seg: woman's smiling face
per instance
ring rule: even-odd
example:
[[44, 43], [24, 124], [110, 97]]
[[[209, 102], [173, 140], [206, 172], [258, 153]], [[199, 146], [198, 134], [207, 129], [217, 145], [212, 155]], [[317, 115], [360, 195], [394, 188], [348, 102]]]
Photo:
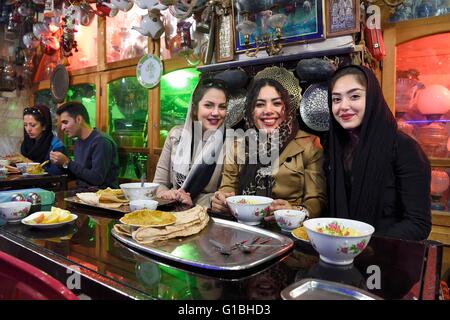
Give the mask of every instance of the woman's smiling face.
[[365, 113], [366, 103], [366, 88], [358, 82], [355, 76], [351, 75], [344, 75], [336, 81], [332, 90], [332, 113], [337, 122], [346, 130], [352, 130], [357, 128], [361, 125]]
[[197, 119], [201, 122], [203, 130], [215, 130], [221, 126], [225, 119], [227, 107], [227, 100], [224, 92], [215, 88], [210, 88], [212, 89], [207, 90], [204, 95], [199, 102], [198, 107]]
[[254, 109], [253, 114], [253, 121], [256, 127], [261, 130], [266, 130], [268, 133], [278, 128], [285, 119], [285, 105], [280, 95], [276, 89], [271, 86], [267, 85], [262, 87], [258, 95]]

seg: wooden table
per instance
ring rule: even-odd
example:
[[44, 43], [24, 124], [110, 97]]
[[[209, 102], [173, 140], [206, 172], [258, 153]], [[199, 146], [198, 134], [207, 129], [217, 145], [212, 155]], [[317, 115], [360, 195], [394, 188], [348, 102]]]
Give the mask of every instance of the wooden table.
[[67, 190], [68, 180], [68, 175], [58, 175], [28, 176], [23, 175], [19, 174], [11, 174], [4, 178], [0, 178], [0, 190], [19, 189], [38, 187], [53, 191], [62, 191]]

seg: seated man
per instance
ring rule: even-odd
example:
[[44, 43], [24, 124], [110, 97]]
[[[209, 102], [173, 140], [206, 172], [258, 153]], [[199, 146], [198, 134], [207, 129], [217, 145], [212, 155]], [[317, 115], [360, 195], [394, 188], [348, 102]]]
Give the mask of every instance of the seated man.
[[118, 177], [119, 167], [117, 147], [111, 137], [90, 126], [88, 113], [84, 105], [79, 102], [68, 102], [58, 107], [57, 114], [60, 118], [61, 128], [70, 138], [78, 138], [74, 145], [74, 161], [71, 161], [67, 156], [60, 152], [51, 152], [50, 157], [52, 162], [61, 166], [67, 170], [76, 177], [77, 187], [82, 188], [93, 186], [101, 188], [109, 187], [114, 188], [118, 188]]

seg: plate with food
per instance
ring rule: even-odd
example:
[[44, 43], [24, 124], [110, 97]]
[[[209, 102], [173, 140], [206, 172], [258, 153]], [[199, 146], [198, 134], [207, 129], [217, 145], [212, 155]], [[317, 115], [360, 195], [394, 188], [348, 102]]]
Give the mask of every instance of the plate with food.
[[75, 214], [73, 214], [69, 211], [55, 207], [51, 207], [51, 211], [42, 211], [36, 212], [22, 219], [21, 222], [26, 225], [42, 229], [50, 229], [57, 228], [75, 221], [79, 217]]
[[32, 164], [27, 166], [25, 172], [24, 171], [23, 175], [37, 176], [46, 175], [49, 173], [47, 171], [46, 173], [43, 167], [48, 161], [46, 161], [42, 164]]
[[21, 175], [26, 176], [43, 176], [48, 175], [48, 172], [36, 173], [30, 173], [26, 172]]
[[176, 223], [176, 217], [173, 213], [157, 210], [141, 209], [143, 210], [137, 210], [130, 213], [124, 215], [119, 221], [123, 224], [135, 227], [145, 227], [149, 226], [156, 227], [160, 227], [170, 225]]
[[300, 226], [302, 227], [297, 228], [293, 230], [292, 230], [291, 234], [297, 239], [306, 242], [310, 243], [306, 229], [305, 230], [304, 226]]

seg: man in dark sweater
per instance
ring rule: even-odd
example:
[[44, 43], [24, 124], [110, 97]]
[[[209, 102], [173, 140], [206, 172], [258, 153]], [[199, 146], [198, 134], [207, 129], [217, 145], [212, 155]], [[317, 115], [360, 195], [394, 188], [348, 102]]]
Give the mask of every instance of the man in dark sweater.
[[74, 101], [66, 103], [60, 106], [57, 111], [57, 115], [60, 117], [61, 129], [71, 138], [78, 138], [74, 145], [74, 161], [72, 161], [61, 152], [51, 152], [50, 156], [50, 160], [54, 163], [61, 166], [69, 171], [77, 180], [77, 187], [82, 188], [93, 186], [101, 188], [109, 187], [114, 188], [118, 188], [118, 177], [119, 167], [117, 147], [112, 138], [98, 130], [90, 126], [88, 112], [82, 103]]

